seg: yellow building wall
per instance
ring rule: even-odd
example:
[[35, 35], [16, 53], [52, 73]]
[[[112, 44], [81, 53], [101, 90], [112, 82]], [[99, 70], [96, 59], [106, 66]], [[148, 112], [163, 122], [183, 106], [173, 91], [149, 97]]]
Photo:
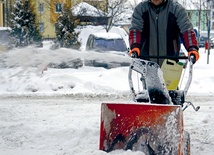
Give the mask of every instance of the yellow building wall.
[[[40, 23], [44, 23], [44, 32], [42, 34], [43, 37], [46, 38], [54, 38], [56, 37], [55, 30], [55, 24], [60, 13], [55, 12], [55, 6], [57, 3], [64, 4], [62, 5], [71, 8], [71, 0], [36, 0], [35, 2], [36, 12], [39, 24]], [[43, 12], [39, 12], [38, 8], [40, 3], [43, 3], [44, 7], [44, 11]]]
[[[55, 24], [60, 13], [55, 12], [55, 5], [58, 3], [62, 3], [66, 8], [70, 8], [75, 5], [81, 2], [86, 2], [92, 5], [96, 3], [96, 4], [99, 3], [100, 5], [101, 6], [106, 6], [106, 2], [107, 4], [108, 0], [97, 1], [85, 0], [36, 0], [36, 6], [37, 10], [36, 12], [40, 23], [44, 23], [44, 30], [43, 34], [42, 34], [44, 38], [55, 38]], [[44, 3], [44, 11], [43, 13], [39, 13], [38, 9], [38, 5], [41, 3]], [[99, 8], [101, 9], [101, 7]], [[103, 8], [102, 10], [104, 10]]]
[[56, 22], [58, 17], [60, 14], [60, 13], [55, 12], [55, 5], [58, 3], [65, 5], [62, 7], [66, 8], [64, 7], [69, 8], [71, 8], [71, 0], [50, 0], [50, 21], [55, 23]]
[[3, 5], [0, 1], [0, 27], [4, 26], [3, 25]]
[[[35, 3], [35, 10], [37, 17], [38, 24], [39, 23], [44, 23], [44, 30], [42, 33], [41, 31], [43, 38], [55, 38], [55, 28], [54, 23], [51, 23], [50, 20], [50, 0], [36, 0], [34, 1]], [[38, 10], [40, 4], [43, 4], [44, 8], [43, 12], [40, 12], [39, 9]]]

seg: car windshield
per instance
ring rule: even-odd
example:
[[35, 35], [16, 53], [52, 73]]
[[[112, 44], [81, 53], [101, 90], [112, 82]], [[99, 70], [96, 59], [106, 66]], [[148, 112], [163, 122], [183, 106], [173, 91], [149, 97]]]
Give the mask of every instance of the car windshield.
[[121, 39], [108, 39], [96, 38], [94, 42], [94, 48], [98, 49], [96, 50], [109, 51], [124, 51], [128, 50], [126, 48], [125, 42]]

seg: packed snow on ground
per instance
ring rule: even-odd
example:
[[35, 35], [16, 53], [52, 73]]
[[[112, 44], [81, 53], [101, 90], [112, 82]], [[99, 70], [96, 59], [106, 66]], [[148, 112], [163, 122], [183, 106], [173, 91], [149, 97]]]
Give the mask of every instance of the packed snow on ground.
[[[127, 103], [132, 102], [130, 96], [128, 81], [128, 67], [121, 67], [109, 69], [84, 66], [77, 69], [67, 68], [68, 69], [47, 68], [48, 63], [80, 56], [84, 59], [84, 56], [89, 57], [83, 47], [80, 51], [68, 49], [58, 49], [53, 51], [49, 49], [51, 45], [50, 42], [44, 42], [44, 48], [37, 48], [30, 47], [22, 49], [14, 49], [0, 55], [0, 73], [0, 125], [0, 155], [11, 155], [15, 154], [20, 155], [66, 155], [100, 155], [107, 154], [99, 149], [100, 107], [103, 102], [117, 102]], [[209, 56], [209, 64], [207, 64], [207, 53], [202, 47], [200, 50], [200, 59], [194, 66], [192, 83], [189, 89], [187, 99], [193, 102], [197, 106], [201, 106], [200, 110], [196, 113], [190, 106], [184, 113], [184, 120], [185, 130], [189, 131], [191, 138], [191, 154], [196, 155], [213, 155], [214, 151], [214, 122], [213, 106], [214, 102], [214, 50], [212, 49]], [[108, 153], [110, 154], [133, 155], [139, 155], [143, 152], [137, 152], [119, 150]], [[188, 76], [188, 70], [187, 69], [182, 77], [183, 81], [180, 87], [182, 88]], [[96, 54], [104, 58], [105, 55]], [[83, 37], [82, 41], [85, 42], [85, 38]], [[112, 60], [115, 57], [111, 56]]]

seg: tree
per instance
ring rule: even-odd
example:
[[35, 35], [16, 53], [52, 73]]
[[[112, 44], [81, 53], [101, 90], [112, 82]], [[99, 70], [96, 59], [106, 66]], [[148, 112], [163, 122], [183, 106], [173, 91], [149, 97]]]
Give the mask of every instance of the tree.
[[42, 38], [41, 33], [40, 35], [38, 24], [36, 21], [36, 15], [34, 11], [34, 8], [36, 8], [32, 5], [31, 0], [18, 0], [20, 1], [15, 1], [14, 8], [12, 13], [11, 24], [11, 34], [14, 39], [15, 37], [16, 45], [17, 46], [27, 46], [36, 42], [36, 43], [41, 42]]
[[133, 11], [134, 9], [137, 5], [138, 5], [140, 1], [138, 0], [131, 0], [133, 1], [128, 1], [129, 9], [130, 7]]
[[128, 1], [126, 0], [110, 0], [107, 5], [107, 10], [105, 12], [107, 13], [105, 14], [108, 18], [109, 16], [109, 20], [107, 25], [104, 25], [105, 30], [106, 28], [107, 33], [117, 21], [118, 22], [122, 20], [125, 20], [120, 18], [122, 13], [126, 12], [125, 11], [125, 7], [124, 7], [125, 5], [124, 4]]
[[59, 43], [60, 45], [60, 47], [73, 48], [78, 49], [80, 46], [81, 45], [79, 41], [78, 40], [78, 33], [75, 32], [75, 29], [78, 23], [78, 21], [76, 17], [74, 17], [70, 8], [64, 8], [60, 16], [58, 17], [56, 25], [57, 26], [56, 37], [56, 43]]
[[[104, 28], [105, 28], [106, 32], [110, 32], [109, 31], [116, 22], [124, 20], [120, 18], [122, 13], [126, 12], [125, 11], [125, 6], [124, 4], [128, 1], [126, 0], [108, 0], [107, 3], [102, 3], [99, 1], [89, 1], [88, 3], [96, 8], [96, 11], [92, 10], [89, 9], [91, 8], [88, 8], [82, 7], [78, 14], [79, 14], [80, 17], [82, 13], [83, 15], [86, 11], [91, 12], [93, 11], [93, 14], [97, 13], [96, 14], [96, 17], [99, 17], [103, 19], [103, 21], [98, 21], [101, 23], [105, 23], [107, 24], [103, 24]], [[108, 22], [105, 22], [106, 19], [108, 19]], [[91, 15], [92, 16], [94, 16], [95, 15]]]

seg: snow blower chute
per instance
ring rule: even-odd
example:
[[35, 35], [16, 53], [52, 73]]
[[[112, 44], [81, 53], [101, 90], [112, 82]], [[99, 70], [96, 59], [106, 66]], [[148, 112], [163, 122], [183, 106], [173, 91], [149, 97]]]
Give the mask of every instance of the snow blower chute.
[[[190, 140], [188, 132], [184, 131], [183, 120], [183, 112], [190, 104], [197, 111], [200, 107], [195, 107], [191, 102], [185, 101], [185, 97], [191, 82], [192, 76], [193, 58], [191, 58], [189, 68], [189, 78], [184, 89], [185, 90], [178, 90], [178, 83], [182, 70], [180, 65], [175, 61], [167, 57], [163, 63], [161, 69], [157, 63], [145, 60], [134, 58], [133, 59], [129, 69], [129, 83], [132, 97], [133, 97], [133, 103], [102, 103], [101, 108], [100, 140], [99, 149], [108, 152], [118, 149], [141, 151], [146, 155], [190, 155]], [[137, 92], [134, 88], [134, 84], [132, 78], [134, 73], [141, 85]], [[162, 76], [166, 70], [169, 76]], [[181, 59], [187, 59], [187, 57], [175, 57]], [[179, 75], [177, 76], [172, 76], [173, 72]]]

